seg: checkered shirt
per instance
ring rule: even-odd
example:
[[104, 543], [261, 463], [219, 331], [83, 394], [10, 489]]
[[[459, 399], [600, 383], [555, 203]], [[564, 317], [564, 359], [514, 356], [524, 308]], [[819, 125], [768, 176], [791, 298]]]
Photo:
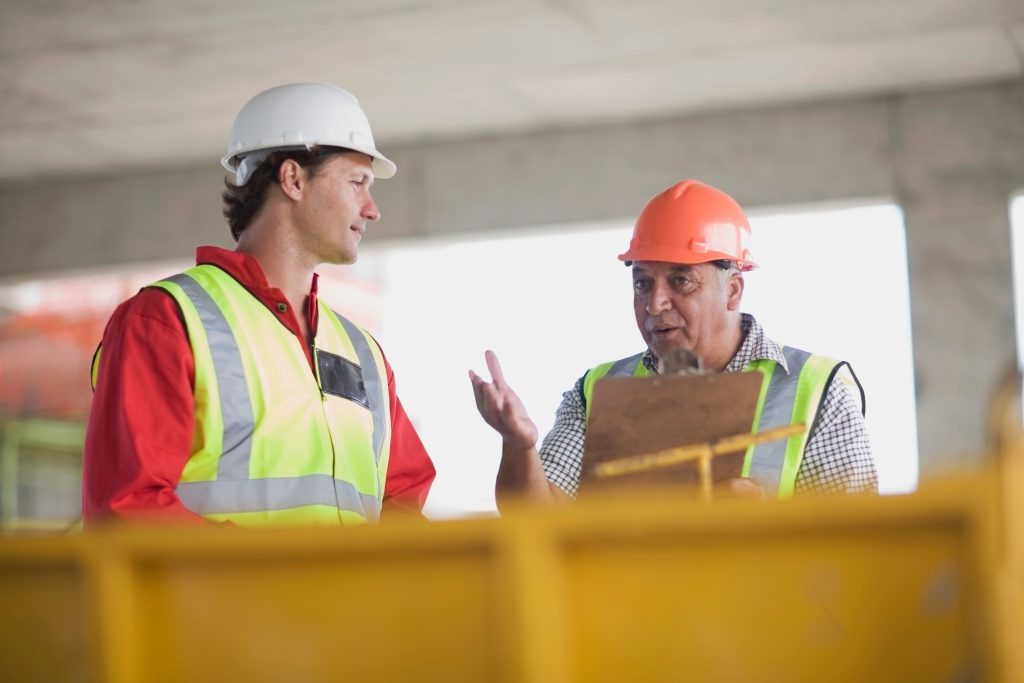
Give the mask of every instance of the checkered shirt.
[[[796, 480], [795, 495], [868, 492], [877, 493], [878, 481], [860, 405], [860, 400], [837, 374], [829, 385], [816, 423], [805, 447], [803, 459]], [[565, 392], [556, 413], [555, 423], [542, 442], [540, 457], [547, 478], [573, 498], [577, 493], [583, 454], [586, 418], [582, 376], [570, 391]], [[725, 368], [725, 372], [739, 372], [754, 360], [769, 359], [780, 364], [788, 371], [788, 367], [779, 344], [765, 336], [763, 329], [753, 316], [744, 313], [741, 317], [744, 339], [737, 353]], [[657, 373], [657, 359], [648, 350], [641, 360], [651, 373]]]

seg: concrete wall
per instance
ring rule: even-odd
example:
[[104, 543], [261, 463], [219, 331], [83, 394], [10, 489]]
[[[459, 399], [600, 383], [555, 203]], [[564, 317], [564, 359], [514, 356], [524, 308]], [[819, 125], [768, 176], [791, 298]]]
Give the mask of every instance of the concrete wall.
[[[673, 120], [611, 125], [387, 148], [400, 167], [400, 175], [375, 187], [385, 217], [374, 229], [375, 239], [444, 234], [633, 215], [654, 191], [684, 176], [698, 177], [729, 190], [743, 205], [754, 206], [889, 196], [903, 206], [907, 223], [922, 469], [939, 469], [981, 448], [987, 397], [1015, 354], [1008, 204], [1009, 195], [1024, 187], [1024, 84], [1013, 82], [912, 95], [890, 96], [696, 116]], [[228, 233], [218, 219], [221, 175], [212, 159], [205, 167], [0, 185], [0, 277], [101, 266], [137, 260], [190, 256], [196, 243], [229, 243]]]

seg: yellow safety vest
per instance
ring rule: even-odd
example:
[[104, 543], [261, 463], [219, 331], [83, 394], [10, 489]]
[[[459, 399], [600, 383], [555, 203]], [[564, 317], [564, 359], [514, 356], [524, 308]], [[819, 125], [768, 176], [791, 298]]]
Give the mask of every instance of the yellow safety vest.
[[287, 524], [356, 524], [379, 520], [389, 459], [391, 425], [385, 364], [379, 346], [370, 335], [320, 302], [318, 330], [314, 342], [315, 376], [295, 336], [234, 278], [213, 265], [201, 265], [151, 285], [165, 290], [177, 301], [184, 318], [195, 362], [195, 426], [191, 453], [175, 491], [186, 508], [209, 518], [244, 525]]
[[[751, 361], [743, 370], [761, 372], [764, 376], [751, 432], [793, 424], [805, 424], [809, 428], [804, 432], [786, 439], [748, 447], [741, 476], [754, 478], [769, 492], [780, 498], [792, 497], [807, 441], [817, 419], [826, 392], [832, 380], [843, 367], [849, 368], [849, 364], [789, 347], [784, 347], [783, 352], [789, 371], [777, 362], [767, 359]], [[604, 376], [646, 376], [650, 374], [642, 362], [643, 353], [631, 357], [598, 365], [584, 376], [583, 394], [588, 420], [595, 383]], [[864, 393], [851, 369], [849, 376], [860, 391], [863, 411]]]

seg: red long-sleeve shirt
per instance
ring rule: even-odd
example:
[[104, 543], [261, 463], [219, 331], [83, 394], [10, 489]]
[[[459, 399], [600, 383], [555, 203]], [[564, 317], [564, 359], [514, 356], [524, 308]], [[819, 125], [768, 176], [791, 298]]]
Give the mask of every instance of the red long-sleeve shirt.
[[[176, 302], [165, 290], [153, 288], [143, 290], [116, 308], [104, 332], [99, 373], [85, 441], [83, 475], [83, 517], [86, 523], [108, 517], [169, 519], [201, 521], [201, 517], [185, 508], [174, 491], [191, 453], [194, 424], [194, 363], [187, 332]], [[385, 358], [391, 419], [391, 444], [384, 499], [385, 511], [394, 507], [421, 509], [435, 475], [433, 464], [397, 396], [393, 371]], [[303, 339], [295, 312], [289, 306], [281, 313], [277, 304], [288, 302], [282, 291], [269, 285], [256, 258], [216, 247], [198, 247], [196, 263], [217, 265], [237, 279], [295, 336], [313, 370], [311, 351]], [[317, 329], [317, 283], [315, 275], [304, 313], [312, 333]]]

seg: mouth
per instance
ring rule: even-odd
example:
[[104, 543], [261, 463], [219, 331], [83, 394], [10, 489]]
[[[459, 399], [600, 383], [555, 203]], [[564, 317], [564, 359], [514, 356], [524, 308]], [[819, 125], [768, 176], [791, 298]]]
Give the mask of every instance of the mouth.
[[673, 334], [681, 331], [681, 326], [671, 324], [655, 319], [650, 319], [645, 322], [645, 327], [652, 336], [656, 338], [665, 338], [673, 335]]
[[366, 228], [365, 224], [356, 224], [350, 226], [350, 230], [354, 231], [361, 237], [365, 232]]
[[654, 327], [651, 331], [652, 336], [658, 339], [667, 339], [680, 332], [680, 329], [676, 327]]

